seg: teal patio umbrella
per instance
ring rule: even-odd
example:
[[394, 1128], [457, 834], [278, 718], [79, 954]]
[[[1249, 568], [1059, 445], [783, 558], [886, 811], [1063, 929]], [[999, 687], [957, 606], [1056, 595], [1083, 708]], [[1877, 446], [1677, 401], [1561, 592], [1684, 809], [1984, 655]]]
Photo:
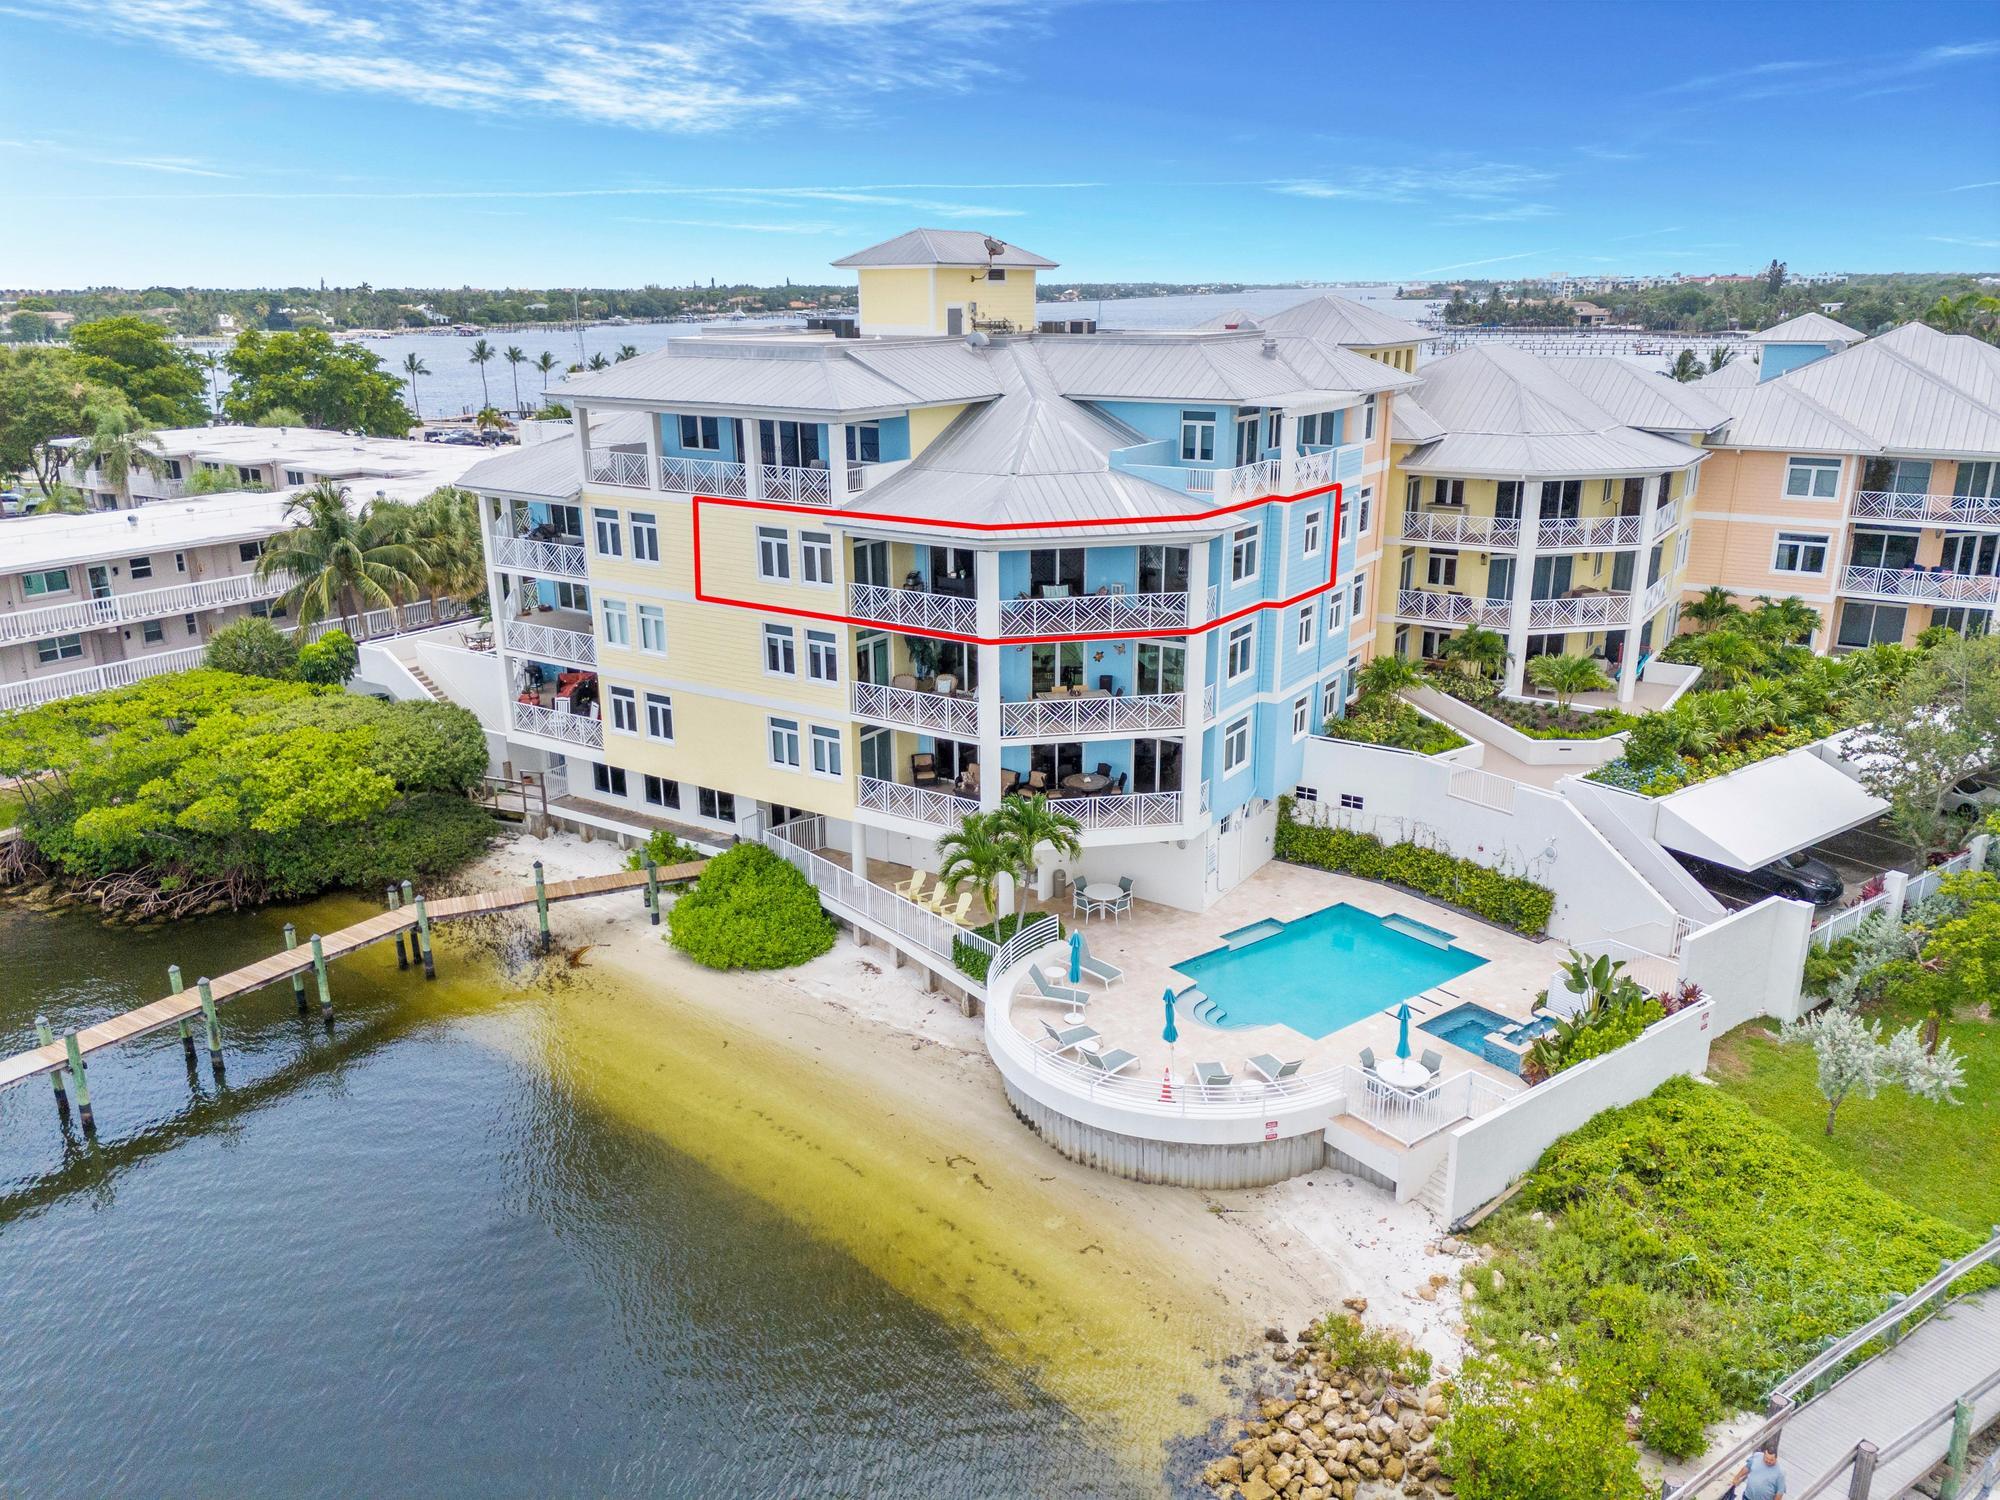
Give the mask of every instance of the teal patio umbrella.
[[1069, 980], [1072, 985], [1079, 984], [1081, 979], [1082, 953], [1084, 940], [1082, 932], [1078, 929], [1073, 931], [1070, 936]]
[[1170, 1050], [1169, 1066], [1163, 1081], [1161, 1100], [1166, 1101], [1172, 1099], [1172, 1082], [1175, 1070], [1174, 1046], [1178, 1037], [1175, 1021], [1175, 995], [1169, 986], [1163, 993], [1165, 1020], [1161, 1038], [1168, 1043]]
[[1399, 1006], [1396, 1016], [1399, 1023], [1399, 1035], [1395, 1053], [1398, 1058], [1407, 1060], [1411, 1055], [1409, 1036], [1410, 1009], [1406, 1001]]

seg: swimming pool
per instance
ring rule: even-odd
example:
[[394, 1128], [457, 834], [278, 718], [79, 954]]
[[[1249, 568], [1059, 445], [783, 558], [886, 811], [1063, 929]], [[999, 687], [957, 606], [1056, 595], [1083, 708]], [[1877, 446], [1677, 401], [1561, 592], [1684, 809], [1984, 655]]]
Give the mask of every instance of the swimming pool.
[[1485, 958], [1453, 945], [1450, 935], [1400, 915], [1383, 918], [1342, 902], [1287, 923], [1269, 919], [1224, 936], [1225, 945], [1174, 965], [1201, 993], [1190, 1004], [1190, 1014], [1208, 1024], [1229, 1027], [1279, 1023], [1312, 1037], [1322, 1037], [1484, 964]]
[[1539, 1015], [1524, 1022], [1475, 1004], [1462, 1004], [1419, 1023], [1421, 1029], [1511, 1072], [1520, 1073], [1522, 1056], [1529, 1043], [1555, 1027], [1554, 1018]]

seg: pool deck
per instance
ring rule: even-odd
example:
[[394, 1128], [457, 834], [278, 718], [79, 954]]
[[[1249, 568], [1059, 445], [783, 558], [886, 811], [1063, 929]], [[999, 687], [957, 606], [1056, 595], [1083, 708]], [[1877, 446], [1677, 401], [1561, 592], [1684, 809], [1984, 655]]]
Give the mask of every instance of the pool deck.
[[[1137, 1052], [1139, 1075], [1161, 1076], [1168, 1066], [1169, 1048], [1162, 1039], [1162, 990], [1184, 991], [1194, 982], [1172, 965], [1223, 945], [1223, 935], [1272, 917], [1290, 921], [1341, 901], [1382, 917], [1396, 912], [1450, 933], [1460, 946], [1488, 962], [1412, 998], [1412, 1056], [1431, 1046], [1443, 1054], [1446, 1076], [1467, 1070], [1513, 1084], [1515, 1076], [1418, 1028], [1418, 1023], [1466, 1001], [1523, 1020], [1567, 953], [1560, 943], [1531, 940], [1401, 891], [1349, 877], [1272, 862], [1201, 914], [1138, 901], [1124, 919], [1093, 917], [1082, 924], [1093, 955], [1124, 969], [1124, 981], [1108, 988], [1086, 977], [1087, 1021], [1103, 1034], [1103, 1046]], [[1282, 1024], [1214, 1028], [1194, 1018], [1182, 1006], [1175, 1016], [1180, 1039], [1172, 1050], [1181, 1079], [1188, 1080], [1195, 1061], [1217, 1062], [1242, 1077], [1246, 1057], [1267, 1052], [1283, 1060], [1303, 1055], [1307, 1074], [1341, 1064], [1358, 1065], [1361, 1048], [1372, 1045], [1379, 1059], [1393, 1055], [1398, 1026], [1387, 1012], [1374, 1013], [1323, 1038], [1308, 1038]], [[1060, 1022], [1065, 1009], [1024, 986], [1016, 1001], [1013, 1020], [1025, 1035], [1041, 1040], [1040, 1020]], [[1068, 909], [1049, 902], [1069, 922]]]

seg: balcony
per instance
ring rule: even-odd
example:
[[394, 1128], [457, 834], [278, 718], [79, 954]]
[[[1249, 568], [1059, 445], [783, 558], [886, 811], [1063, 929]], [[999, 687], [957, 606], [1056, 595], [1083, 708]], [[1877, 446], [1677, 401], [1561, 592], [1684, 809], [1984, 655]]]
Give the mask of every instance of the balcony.
[[1657, 505], [1647, 512], [1644, 540], [1650, 542], [1675, 528], [1685, 516], [1686, 502], [1683, 497], [1664, 505]]
[[487, 546], [493, 563], [499, 567], [538, 577], [561, 578], [582, 578], [588, 574], [585, 550], [580, 541], [546, 540], [524, 537], [491, 538]]
[[1182, 792], [1153, 792], [1053, 799], [1052, 808], [1076, 819], [1086, 833], [1100, 830], [1177, 827], [1182, 821]]
[[1397, 617], [1426, 623], [1457, 624], [1475, 623], [1504, 630], [1510, 624], [1512, 607], [1510, 601], [1475, 598], [1471, 596], [1412, 588], [1399, 590], [1397, 597]]
[[939, 828], [955, 825], [979, 811], [979, 800], [936, 788], [918, 787], [860, 775], [857, 779], [857, 805], [863, 809]]
[[1581, 518], [1544, 518], [1537, 521], [1535, 534], [1536, 546], [1542, 549], [1591, 549], [1638, 546], [1642, 538], [1643, 518], [1637, 514]]
[[502, 644], [506, 649], [549, 662], [593, 667], [597, 665], [594, 635], [590, 633], [537, 624], [514, 618], [502, 620]]
[[1275, 496], [1296, 494], [1359, 477], [1364, 462], [1359, 444], [1314, 449], [1286, 460], [1271, 450], [1266, 456], [1232, 468], [1207, 468], [1173, 462], [1172, 445], [1162, 440], [1113, 451], [1111, 458], [1113, 467], [1169, 489], [1200, 498], [1215, 509]]
[[511, 705], [514, 730], [558, 741], [564, 744], [601, 749], [603, 744], [603, 725], [601, 720], [580, 714], [556, 710], [529, 703], [516, 702]]
[[[590, 483], [601, 486], [731, 498], [761, 498], [783, 503], [830, 508], [836, 501], [836, 473], [827, 467], [766, 464], [752, 466], [739, 462], [676, 456], [662, 457], [656, 478], [650, 455], [641, 450], [591, 450], [587, 467]], [[838, 480], [842, 496], [860, 492], [878, 477], [869, 470], [890, 470], [902, 465], [843, 464]]]
[[54, 635], [107, 627], [276, 598], [292, 585], [287, 576], [257, 577], [249, 573], [161, 588], [22, 610], [0, 617], [0, 643], [42, 639]]
[[851, 584], [849, 588], [849, 613], [855, 617], [920, 632], [971, 635], [976, 632], [976, 608], [972, 597], [872, 584]]
[[1848, 567], [1843, 574], [1842, 592], [1876, 598], [1920, 601], [1947, 604], [1993, 605], [2000, 602], [2000, 578], [1990, 575], [1970, 575], [1919, 568]]
[[196, 668], [205, 663], [207, 646], [194, 646], [66, 672], [41, 675], [12, 683], [0, 684], [0, 712], [23, 709], [72, 697], [130, 685], [153, 676]]
[[1003, 636], [1075, 637], [1089, 635], [1120, 635], [1183, 631], [1189, 626], [1189, 596], [1183, 592], [1164, 593], [1104, 593], [1008, 600], [1000, 605], [1000, 629]]
[[1941, 495], [1895, 491], [1862, 491], [1855, 496], [1853, 515], [1856, 519], [1880, 519], [1914, 521], [1935, 527], [1952, 526], [2000, 527], [2000, 497]]
[[1406, 512], [1403, 517], [1401, 540], [1414, 543], [1464, 546], [1484, 550], [1504, 550], [1519, 546], [1521, 527], [1518, 518], [1476, 515], [1468, 515], [1456, 510]]
[[973, 696], [924, 691], [872, 682], [854, 681], [850, 683], [850, 710], [856, 717], [927, 733], [944, 734], [957, 739], [975, 739], [978, 733], [978, 708]]
[[[1603, 628], [1623, 625], [1628, 618], [1631, 606], [1631, 594], [1622, 592], [1577, 594], [1558, 598], [1531, 600], [1529, 610], [1528, 629], [1538, 631]], [[1661, 584], [1662, 598], [1664, 603], [1664, 584]]]
[[588, 455], [588, 476], [591, 483], [616, 487], [645, 489], [650, 487], [650, 465], [648, 455], [644, 452], [620, 450], [591, 450]]
[[1182, 729], [1186, 716], [1186, 695], [1181, 693], [1129, 696], [1094, 693], [1087, 696], [1056, 696], [1001, 704], [1001, 733], [1004, 738], [1037, 739], [1065, 739], [1086, 736]]

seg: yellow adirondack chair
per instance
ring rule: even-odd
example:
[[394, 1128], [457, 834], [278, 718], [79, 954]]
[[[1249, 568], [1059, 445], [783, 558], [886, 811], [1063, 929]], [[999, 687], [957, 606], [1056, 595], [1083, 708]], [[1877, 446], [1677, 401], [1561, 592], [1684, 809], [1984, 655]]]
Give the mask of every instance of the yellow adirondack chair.
[[953, 908], [949, 911], [940, 913], [948, 921], [957, 926], [965, 926], [973, 894], [968, 891], [960, 893]]
[[908, 880], [898, 882], [894, 888], [897, 894], [901, 895], [912, 901], [921, 903], [925, 899], [923, 892], [929, 873], [922, 869], [916, 869]]

